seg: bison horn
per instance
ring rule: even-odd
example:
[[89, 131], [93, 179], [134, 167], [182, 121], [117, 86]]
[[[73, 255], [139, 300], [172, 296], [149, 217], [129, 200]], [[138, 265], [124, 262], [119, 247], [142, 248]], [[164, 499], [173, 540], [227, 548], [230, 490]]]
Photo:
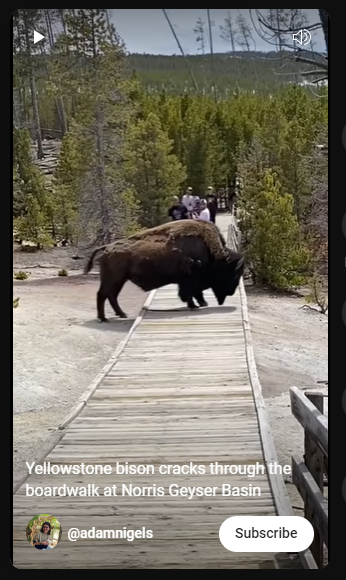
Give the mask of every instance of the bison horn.
[[244, 264], [244, 257], [242, 257], [238, 262], [237, 266], [236, 267], [236, 271], [238, 271]]

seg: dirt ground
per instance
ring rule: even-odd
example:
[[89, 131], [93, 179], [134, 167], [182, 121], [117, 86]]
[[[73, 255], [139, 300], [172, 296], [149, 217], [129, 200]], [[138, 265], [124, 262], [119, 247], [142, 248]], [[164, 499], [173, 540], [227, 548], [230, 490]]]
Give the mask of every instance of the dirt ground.
[[[55, 430], [91, 382], [101, 370], [126, 334], [146, 299], [146, 294], [129, 282], [120, 294], [120, 303], [130, 318], [124, 321], [112, 317], [110, 325], [101, 325], [96, 320], [96, 294], [98, 287], [98, 275], [81, 276], [84, 260], [73, 260], [73, 248], [57, 248], [37, 254], [24, 254], [18, 250], [14, 252], [14, 272], [21, 270], [31, 274], [25, 282], [14, 281], [13, 298], [20, 297], [20, 307], [14, 310], [14, 480], [25, 472], [25, 461], [35, 460], [37, 453], [51, 431]], [[303, 308], [304, 298], [293, 296], [278, 296], [246, 285], [247, 297], [255, 357], [280, 465], [291, 465], [291, 454], [303, 455], [303, 429], [291, 414], [289, 392], [290, 386], [316, 388], [327, 395], [329, 388], [318, 381], [328, 381], [328, 316]], [[300, 497], [287, 477], [287, 488], [297, 515], [303, 515]], [[70, 273], [66, 279], [58, 277], [59, 269], [66, 269]], [[112, 312], [107, 304], [108, 316], [113, 317]]]
[[[129, 317], [126, 321], [116, 318], [107, 302], [105, 315], [110, 317], [110, 324], [100, 324], [96, 319], [96, 295], [99, 285], [99, 274], [83, 276], [81, 272], [85, 261], [72, 261], [73, 249], [57, 248], [36, 254], [24, 254], [16, 250], [13, 255], [13, 272], [23, 271], [30, 275], [27, 281], [13, 281], [13, 298], [20, 298], [19, 308], [13, 310], [14, 323], [13, 328], [13, 378], [14, 382], [13, 407], [13, 476], [15, 480], [27, 472], [25, 461], [34, 461], [40, 453], [41, 446], [67, 415], [79, 398], [106, 364], [118, 345], [125, 337], [142, 306], [147, 295], [131, 283], [127, 284], [122, 291], [119, 302]], [[58, 277], [58, 271], [65, 268], [69, 273], [69, 277]]]

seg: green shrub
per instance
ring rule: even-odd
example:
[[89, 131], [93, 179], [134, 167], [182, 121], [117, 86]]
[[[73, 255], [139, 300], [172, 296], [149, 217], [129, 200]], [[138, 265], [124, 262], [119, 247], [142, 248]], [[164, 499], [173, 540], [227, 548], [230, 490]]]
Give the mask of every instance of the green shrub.
[[14, 278], [19, 281], [24, 281], [28, 279], [29, 275], [26, 273], [22, 271], [20, 271], [14, 274]]
[[255, 282], [283, 290], [295, 286], [300, 286], [306, 282], [311, 259], [310, 252], [303, 243], [298, 221], [294, 213], [294, 198], [290, 195], [281, 195], [280, 186], [271, 170], [266, 170], [260, 183], [257, 195], [252, 199], [251, 208], [243, 208], [250, 211], [251, 217], [248, 235], [248, 244], [245, 252]]

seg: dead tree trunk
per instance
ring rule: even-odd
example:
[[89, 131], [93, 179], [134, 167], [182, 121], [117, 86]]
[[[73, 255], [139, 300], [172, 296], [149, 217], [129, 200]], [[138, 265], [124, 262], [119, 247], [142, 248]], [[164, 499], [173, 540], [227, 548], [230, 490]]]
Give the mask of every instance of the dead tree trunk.
[[24, 28], [25, 32], [26, 48], [26, 52], [28, 61], [29, 75], [29, 79], [31, 95], [33, 111], [35, 133], [37, 141], [37, 159], [43, 159], [44, 155], [42, 137], [40, 124], [38, 104], [37, 97], [35, 81], [32, 63], [30, 44], [28, 26], [27, 19], [23, 13]]
[[101, 212], [102, 234], [103, 238], [102, 243], [108, 244], [111, 242], [110, 221], [109, 211], [108, 211], [106, 198], [107, 194], [106, 173], [105, 169], [104, 148], [103, 121], [99, 103], [97, 105], [96, 117], [97, 129], [97, 170], [99, 185], [99, 197]]
[[[18, 120], [20, 128], [24, 126], [28, 121], [28, 114], [26, 106], [26, 96], [25, 81], [24, 77], [18, 78], [18, 87], [14, 91], [14, 107], [16, 107], [16, 112], [15, 114]], [[17, 32], [18, 43], [19, 55], [22, 54], [22, 50], [25, 52], [25, 49], [23, 50], [22, 43], [22, 37], [20, 31], [18, 10], [13, 15], [14, 20]]]
[[319, 13], [322, 25], [324, 35], [325, 39], [327, 53], [328, 55], [329, 39], [329, 14], [322, 9], [319, 9]]
[[[102, 233], [103, 238], [102, 243], [109, 244], [111, 241], [111, 222], [107, 204], [107, 186], [105, 162], [104, 147], [103, 120], [103, 116], [100, 102], [97, 100], [96, 107], [96, 113], [97, 145], [97, 170], [99, 185], [99, 197], [101, 213]], [[95, 24], [93, 19], [92, 24], [92, 32], [93, 52], [94, 64], [95, 80], [97, 83], [98, 77], [98, 52], [95, 31]]]
[[[58, 115], [60, 128], [63, 136], [67, 133], [68, 129], [66, 116], [65, 109], [62, 97], [55, 97], [55, 103]], [[51, 52], [53, 55], [54, 47], [54, 38], [53, 34], [50, 14], [48, 9], [44, 9], [44, 11], [49, 42]], [[49, 79], [50, 79], [50, 76], [46, 65], [46, 72]]]

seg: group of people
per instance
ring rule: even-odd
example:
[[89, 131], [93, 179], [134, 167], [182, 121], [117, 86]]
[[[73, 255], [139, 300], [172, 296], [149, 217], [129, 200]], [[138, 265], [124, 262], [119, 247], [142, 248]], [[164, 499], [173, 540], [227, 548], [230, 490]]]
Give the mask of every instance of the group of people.
[[168, 215], [173, 221], [184, 219], [194, 219], [214, 223], [214, 225], [216, 220], [217, 204], [216, 198], [213, 192], [213, 188], [209, 186], [207, 197], [201, 199], [193, 194], [193, 190], [190, 186], [181, 200], [176, 196], [174, 197], [172, 206], [169, 210]]

